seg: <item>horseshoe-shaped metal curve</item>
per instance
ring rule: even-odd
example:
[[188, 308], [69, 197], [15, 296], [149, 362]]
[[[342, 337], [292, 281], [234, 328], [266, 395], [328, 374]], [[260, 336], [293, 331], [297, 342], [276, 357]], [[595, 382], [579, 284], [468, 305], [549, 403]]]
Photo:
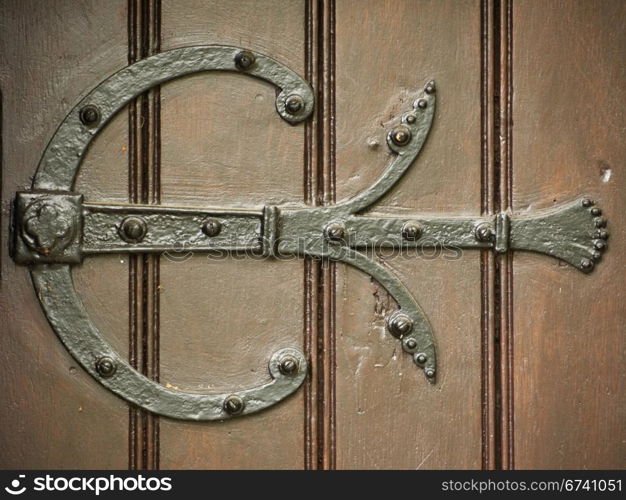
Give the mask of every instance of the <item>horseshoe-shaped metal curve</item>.
[[[169, 389], [145, 377], [123, 360], [105, 340], [90, 319], [74, 287], [69, 264], [53, 265], [39, 264], [32, 267], [31, 274], [40, 302], [51, 325], [70, 353], [96, 379], [119, 396], [149, 411], [173, 418], [193, 420], [216, 420], [255, 412], [271, 406], [294, 392], [302, 384], [307, 372], [307, 360], [298, 349], [281, 349], [272, 356], [269, 363], [269, 370], [272, 380], [254, 388], [229, 394], [193, 394]], [[244, 70], [237, 67], [236, 56], [242, 52], [242, 48], [223, 46], [202, 46], [177, 49], [161, 53], [142, 60], [117, 72], [99, 85], [76, 105], [59, 127], [44, 152], [33, 181], [33, 189], [66, 192], [72, 189], [76, 175], [88, 146], [95, 136], [118, 111], [135, 97], [157, 85], [188, 74], [214, 70], [244, 73], [268, 81], [281, 89], [276, 100], [276, 110], [288, 123], [297, 123], [307, 118], [313, 110], [314, 100], [312, 91], [308, 84], [289, 68], [263, 54], [253, 53], [254, 63]], [[100, 115], [98, 125], [90, 128], [81, 123], [80, 112], [86, 105], [97, 105]], [[285, 104], [287, 97], [295, 93], [301, 97], [304, 107], [295, 114], [291, 114]], [[115, 367], [114, 372], [105, 377], [97, 368], [98, 360], [106, 359]], [[296, 366], [290, 373], [283, 374], [278, 365], [286, 355], [291, 357]], [[229, 408], [227, 404], [229, 400], [237, 400], [236, 404]]]

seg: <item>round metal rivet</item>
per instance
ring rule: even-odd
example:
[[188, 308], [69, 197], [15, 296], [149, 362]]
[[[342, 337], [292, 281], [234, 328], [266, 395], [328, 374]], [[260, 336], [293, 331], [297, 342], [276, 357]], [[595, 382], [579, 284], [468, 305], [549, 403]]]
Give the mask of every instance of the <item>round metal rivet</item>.
[[100, 111], [96, 106], [92, 105], [87, 105], [81, 109], [79, 115], [81, 121], [85, 126], [92, 127], [96, 126], [100, 121]]
[[211, 237], [217, 236], [221, 232], [222, 226], [221, 222], [215, 219], [207, 219], [202, 226], [202, 230], [205, 235]]
[[397, 146], [405, 146], [410, 142], [412, 138], [412, 134], [411, 130], [407, 127], [403, 125], [399, 125], [392, 130], [390, 136], [393, 143]]
[[592, 208], [590, 212], [591, 212], [592, 215], [597, 216], [601, 215], [602, 213], [601, 209], [597, 208]]
[[595, 232], [595, 237], [598, 238], [605, 240], [607, 240], [609, 236], [609, 235], [608, 231], [604, 230], [599, 230]]
[[243, 70], [247, 70], [255, 63], [256, 59], [255, 55], [249, 51], [241, 51], [236, 54], [235, 59], [235, 63], [238, 69]]
[[410, 350], [416, 349], [417, 345], [418, 345], [416, 340], [412, 338], [408, 338], [405, 342], [405, 346]]
[[605, 218], [601, 217], [595, 219], [595, 226], [598, 228], [602, 228], [606, 227], [607, 223], [607, 221]]
[[425, 88], [425, 92], [428, 94], [432, 94], [436, 92], [436, 88], [435, 83], [434, 81], [430, 81]]
[[233, 395], [226, 398], [224, 402], [223, 407], [226, 412], [231, 415], [235, 415], [239, 414], [244, 411], [245, 405], [243, 400], [239, 397]]
[[387, 326], [389, 330], [393, 335], [398, 337], [403, 336], [411, 332], [413, 328], [413, 321], [408, 315], [400, 313], [392, 316], [388, 322]]
[[414, 115], [407, 115], [405, 119], [406, 119], [406, 122], [410, 124], [414, 124], [416, 121], [416, 116]]
[[592, 258], [596, 261], [597, 261], [601, 258], [602, 254], [600, 251], [594, 251], [592, 255]]
[[122, 222], [120, 228], [120, 235], [126, 242], [135, 243], [140, 242], [145, 236], [147, 232], [147, 226], [144, 220], [138, 217], [126, 217]]
[[299, 94], [293, 94], [288, 96], [285, 100], [285, 107], [287, 111], [291, 114], [296, 114], [303, 110], [305, 106], [304, 100]]
[[412, 222], [408, 222], [403, 225], [402, 230], [402, 235], [405, 240], [414, 240], [418, 239], [421, 235], [422, 231], [421, 227], [417, 224]]
[[485, 242], [489, 242], [493, 240], [494, 236], [494, 231], [489, 223], [480, 223], [475, 227], [474, 231], [475, 237], [478, 241]]
[[593, 263], [591, 260], [587, 259], [583, 259], [581, 262], [581, 268], [584, 270], [589, 270], [593, 268]]
[[427, 107], [428, 103], [426, 99], [419, 99], [417, 103], [417, 107], [421, 109], [425, 109]]
[[279, 363], [279, 368], [280, 372], [284, 375], [290, 376], [296, 374], [299, 368], [299, 363], [298, 359], [291, 355], [286, 355], [282, 357]]
[[423, 353], [419, 353], [415, 358], [417, 362], [417, 363], [422, 364], [422, 365], [426, 363], [428, 359], [427, 355]]
[[594, 201], [590, 199], [587, 198], [582, 200], [582, 206], [587, 208], [593, 205], [594, 205]]
[[428, 368], [430, 369], [426, 369], [425, 372], [426, 377], [430, 378], [434, 378], [435, 374], [435, 371], [436, 370]]
[[337, 223], [329, 223], [324, 230], [324, 233], [327, 239], [334, 241], [338, 241], [343, 239], [345, 234], [345, 229], [341, 224]]
[[102, 357], [97, 360], [96, 365], [96, 369], [99, 375], [105, 378], [111, 377], [115, 373], [117, 368], [116, 364], [112, 358], [108, 357]]
[[603, 250], [606, 248], [606, 244], [605, 241], [601, 240], [597, 240], [599, 241], [595, 241], [594, 246], [597, 250]]

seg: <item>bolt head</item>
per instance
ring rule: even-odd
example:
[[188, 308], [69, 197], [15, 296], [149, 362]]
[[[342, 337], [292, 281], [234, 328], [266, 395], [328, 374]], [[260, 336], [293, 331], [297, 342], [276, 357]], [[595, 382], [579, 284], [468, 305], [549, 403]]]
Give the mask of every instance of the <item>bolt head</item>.
[[325, 227], [324, 233], [327, 239], [334, 241], [339, 241], [343, 239], [345, 235], [345, 230], [342, 224], [336, 223], [330, 223]]
[[207, 219], [202, 226], [202, 230], [205, 235], [211, 237], [217, 236], [221, 232], [222, 226], [221, 222], [215, 219]]
[[474, 231], [475, 237], [478, 241], [483, 242], [489, 242], [493, 240], [495, 234], [493, 229], [489, 223], [480, 223], [475, 227]]
[[412, 222], [408, 222], [403, 225], [402, 231], [402, 235], [405, 240], [416, 240], [421, 236], [422, 232], [422, 228], [416, 223]]
[[296, 94], [293, 94], [288, 96], [285, 100], [285, 109], [291, 114], [297, 114], [304, 109], [305, 105], [304, 99], [300, 95]]
[[413, 329], [413, 321], [408, 315], [401, 313], [396, 313], [390, 317], [387, 323], [387, 327], [391, 334], [397, 337], [401, 337], [410, 333]]
[[418, 361], [416, 362], [422, 365], [426, 363], [428, 359], [427, 355], [424, 353], [420, 353], [415, 356], [415, 360]]
[[279, 369], [282, 374], [287, 376], [291, 376], [297, 373], [299, 369], [299, 363], [298, 359], [291, 355], [284, 355], [280, 360], [279, 365]]
[[397, 146], [406, 146], [411, 141], [412, 137], [412, 132], [407, 126], [403, 125], [399, 125], [392, 130], [390, 134], [390, 137], [393, 143]]
[[138, 217], [131, 216], [124, 219], [121, 224], [119, 233], [124, 240], [130, 243], [137, 243], [143, 240], [147, 232], [147, 226], [144, 220]]
[[226, 398], [223, 404], [224, 411], [231, 415], [237, 415], [243, 412], [245, 405], [244, 401], [238, 396], [233, 395]]
[[79, 117], [81, 121], [85, 126], [90, 127], [95, 127], [100, 121], [100, 111], [96, 106], [92, 105], [86, 105], [80, 110]]
[[238, 52], [235, 56], [235, 64], [238, 69], [243, 70], [247, 70], [251, 68], [254, 64], [256, 60], [256, 56], [250, 51], [245, 50]]
[[428, 104], [427, 100], [422, 98], [417, 101], [417, 107], [420, 109], [426, 109], [428, 105]]
[[434, 81], [431, 81], [426, 85], [425, 90], [426, 94], [433, 94], [436, 92], [436, 88], [435, 83]]
[[107, 378], [112, 376], [116, 372], [117, 366], [115, 362], [112, 358], [108, 357], [102, 357], [97, 360], [96, 365], [96, 369], [98, 373], [101, 377]]
[[413, 338], [409, 338], [405, 341], [405, 345], [407, 349], [412, 350], [417, 348], [417, 341]]

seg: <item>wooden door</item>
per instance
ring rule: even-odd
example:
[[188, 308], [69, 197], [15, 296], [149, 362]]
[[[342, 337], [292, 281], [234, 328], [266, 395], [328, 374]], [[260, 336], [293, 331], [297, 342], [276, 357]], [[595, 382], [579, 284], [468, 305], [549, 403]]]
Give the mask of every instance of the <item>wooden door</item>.
[[[52, 0], [3, 0], [1, 16], [2, 211], [0, 368], [3, 388], [0, 466], [6, 468], [339, 468], [620, 468], [626, 465], [625, 225], [620, 217], [626, 210], [624, 126], [626, 3], [616, 0], [392, 0], [171, 0]], [[278, 347], [299, 346], [309, 359], [309, 376], [295, 395], [262, 412], [225, 421], [193, 422], [156, 416], [117, 398], [82, 369], [58, 340], [42, 311], [27, 269], [9, 257], [12, 201], [17, 191], [28, 190], [47, 142], [72, 107], [109, 74], [152, 55], [184, 46], [228, 44], [267, 54], [305, 78], [315, 91], [315, 113], [304, 125], [292, 126], [276, 118], [272, 85], [232, 73], [203, 73], [168, 82], [135, 99], [97, 136], [84, 159], [74, 189], [90, 201], [199, 207], [325, 206], [353, 196], [374, 183], [391, 157], [385, 134], [429, 80], [437, 81], [437, 110], [428, 139], [413, 167], [371, 213], [403, 217], [420, 214], [478, 217], [500, 213], [525, 214], [587, 196], [596, 200], [609, 220], [609, 250], [589, 275], [545, 255], [522, 252], [495, 254], [489, 250], [376, 256], [414, 295], [432, 324], [438, 352], [437, 381], [431, 385], [386, 329], [386, 317], [398, 307], [387, 291], [368, 275], [343, 264], [316, 260], [185, 257], [116, 254], [89, 258], [73, 268], [73, 281], [96, 327], [137, 370], [166, 387], [198, 393], [224, 392], [254, 385], [267, 374], [267, 360]]]

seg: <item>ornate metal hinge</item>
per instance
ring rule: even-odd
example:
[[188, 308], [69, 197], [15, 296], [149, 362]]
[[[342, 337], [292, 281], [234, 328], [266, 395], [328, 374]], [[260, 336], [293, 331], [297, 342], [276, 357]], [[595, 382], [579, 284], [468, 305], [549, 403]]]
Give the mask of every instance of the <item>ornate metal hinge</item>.
[[235, 71], [267, 80], [283, 90], [277, 95], [276, 110], [283, 119], [292, 124], [305, 120], [313, 110], [313, 91], [298, 75], [269, 57], [232, 47], [215, 46], [178, 49], [152, 56], [118, 72], [97, 87], [73, 109], [58, 130], [44, 153], [30, 192], [17, 193], [14, 218], [14, 258], [18, 263], [32, 266], [31, 274], [41, 303], [54, 330], [79, 362], [106, 387], [129, 401], [155, 413], [181, 419], [210, 420], [254, 412], [274, 404], [296, 390], [306, 376], [307, 362], [303, 354], [294, 347], [278, 350], [269, 362], [271, 381], [255, 388], [228, 394], [208, 395], [188, 394], [161, 386], [138, 373], [109, 346], [90, 320], [72, 284], [70, 267], [95, 254], [116, 253], [246, 252], [271, 256], [310, 256], [344, 262], [370, 275], [389, 291], [400, 307], [387, 318], [387, 327], [432, 383], [437, 373], [435, 345], [431, 325], [413, 296], [394, 273], [362, 251], [368, 249], [443, 246], [467, 249], [492, 249], [500, 253], [514, 250], [538, 252], [560, 259], [585, 272], [590, 272], [606, 248], [606, 220], [591, 199], [583, 198], [551, 209], [523, 215], [509, 213], [472, 217], [422, 215], [384, 216], [370, 214], [366, 211], [395, 185], [417, 157], [431, 129], [435, 110], [436, 84], [430, 81], [388, 133], [387, 143], [394, 157], [379, 179], [366, 190], [352, 198], [324, 207], [266, 206], [246, 210], [222, 208], [191, 208], [85, 202], [80, 194], [72, 192], [75, 176], [88, 144], [114, 114], [131, 99], [161, 82], [195, 72], [212, 70]]

